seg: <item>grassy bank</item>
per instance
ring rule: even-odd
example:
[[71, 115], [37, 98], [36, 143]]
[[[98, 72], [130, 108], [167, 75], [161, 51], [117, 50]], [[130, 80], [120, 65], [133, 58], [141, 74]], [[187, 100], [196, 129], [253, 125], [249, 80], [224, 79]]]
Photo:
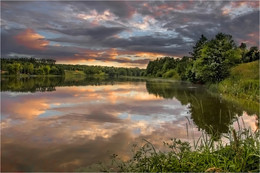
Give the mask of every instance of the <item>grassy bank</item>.
[[225, 135], [229, 142], [225, 143], [221, 141], [214, 142], [213, 138], [209, 138], [205, 135], [202, 135], [200, 139], [191, 146], [190, 143], [181, 141], [173, 138], [170, 143], [165, 143], [165, 147], [170, 151], [167, 152], [157, 151], [152, 144], [148, 142], [133, 153], [133, 157], [128, 161], [122, 161], [116, 154], [112, 155], [112, 160], [111, 165], [103, 166], [101, 171], [136, 172], [260, 172], [259, 164], [260, 154], [259, 135], [259, 131], [253, 132], [247, 129], [244, 129], [239, 131], [231, 130], [229, 134]]
[[215, 88], [217, 91], [229, 97], [229, 98], [233, 97], [247, 100], [260, 103], [259, 88], [259, 61], [255, 61], [253, 62], [241, 64], [237, 66], [232, 68], [231, 71], [230, 76], [216, 85], [211, 85], [210, 88], [211, 90]]
[[85, 76], [86, 74], [82, 71], [74, 70], [76, 71], [67, 70], [63, 71], [65, 72], [65, 76], [71, 77], [69, 76], [76, 76], [74, 75], [79, 76]]

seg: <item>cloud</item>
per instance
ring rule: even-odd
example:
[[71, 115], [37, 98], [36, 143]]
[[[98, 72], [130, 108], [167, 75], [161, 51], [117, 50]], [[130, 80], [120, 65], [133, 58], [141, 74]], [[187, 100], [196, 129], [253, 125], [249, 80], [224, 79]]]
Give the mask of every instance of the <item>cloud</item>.
[[46, 99], [42, 98], [33, 98], [25, 96], [23, 97], [7, 97], [4, 95], [2, 95], [2, 97], [5, 101], [2, 104], [2, 110], [1, 112], [6, 115], [6, 118], [19, 119], [33, 119], [37, 117], [41, 114], [45, 112], [49, 107], [49, 106]]
[[[2, 106], [4, 108], [8, 101], [21, 105], [15, 109], [23, 110], [25, 115], [30, 112], [25, 110], [32, 106], [25, 100], [30, 100], [40, 105], [37, 100], [45, 100], [48, 106], [44, 108], [38, 107], [44, 111], [41, 115], [35, 116], [28, 120], [25, 118], [21, 120], [21, 117], [7, 116], [13, 114], [11, 109], [6, 110], [3, 114], [4, 127], [2, 130], [2, 148], [4, 152], [2, 154], [2, 170], [9, 171], [25, 171], [31, 163], [35, 166], [32, 171], [61, 171], [66, 170], [72, 171], [82, 166], [87, 166], [100, 161], [106, 161], [112, 153], [120, 154], [125, 159], [129, 157], [129, 148], [133, 143], [142, 142], [142, 138], [148, 137], [152, 138], [153, 134], [156, 134], [153, 139], [157, 139], [158, 133], [153, 133], [161, 129], [162, 120], [158, 121], [158, 112], [166, 112], [166, 117], [173, 117], [174, 110], [163, 107], [165, 104], [162, 99], [148, 94], [144, 85], [130, 85], [124, 82], [121, 82], [115, 85], [102, 85], [93, 87], [89, 86], [75, 87], [57, 87], [55, 93], [48, 93], [24, 94], [26, 95], [19, 94], [14, 96], [7, 93], [3, 93], [4, 102]], [[168, 128], [163, 128], [160, 133], [161, 138], [165, 137], [170, 134], [165, 132]], [[128, 117], [124, 117], [121, 113], [125, 113]], [[166, 103], [173, 103], [169, 99]], [[126, 102], [130, 97], [130, 103]], [[23, 169], [18, 165], [24, 165]], [[173, 122], [166, 121], [172, 125]], [[12, 162], [15, 158], [16, 162]], [[63, 156], [66, 152], [66, 157]]]
[[[241, 41], [246, 42], [249, 46], [258, 45], [259, 25], [259, 2], [251, 2], [241, 1], [237, 2], [221, 1], [187, 1], [183, 2], [177, 1], [148, 1], [142, 2], [120, 1], [96, 2], [92, 1], [76, 2], [47, 2], [3, 2], [2, 10], [1, 29], [2, 42], [1, 47], [3, 56], [18, 55], [23, 55], [53, 58], [60, 62], [65, 63], [84, 64], [126, 66], [130, 67], [134, 66], [145, 67], [145, 63], [154, 58], [154, 56], [148, 57], [138, 56], [143, 53], [150, 54], [156, 54], [159, 56], [168, 56], [181, 57], [188, 54], [192, 49], [192, 47], [202, 34], [212, 39], [218, 32], [222, 32], [233, 35], [234, 39], [239, 45]], [[117, 56], [112, 56], [109, 50], [117, 50]]]
[[86, 11], [91, 9], [91, 10], [95, 9], [97, 13], [94, 14], [103, 14], [108, 10], [115, 15], [120, 18], [127, 19], [131, 18], [135, 10], [132, 6], [130, 2], [124, 1], [113, 1], [107, 2], [109, 1], [100, 2], [96, 1], [93, 1], [89, 2], [80, 2], [76, 3], [72, 2], [68, 2], [75, 13], [85, 13]]
[[101, 39], [105, 39], [109, 37], [113, 36], [125, 30], [125, 28], [121, 27], [114, 27], [96, 26], [98, 27], [86, 28], [73, 28], [64, 30], [58, 29], [52, 29], [53, 31], [57, 31], [63, 34], [65, 34], [71, 36], [87, 36], [92, 38], [93, 39], [99, 40]]
[[18, 44], [30, 49], [43, 50], [44, 50], [49, 43], [49, 41], [45, 40], [43, 36], [35, 32], [35, 31], [31, 29], [27, 29], [24, 31], [19, 33], [18, 35], [14, 36], [14, 38], [17, 42]]

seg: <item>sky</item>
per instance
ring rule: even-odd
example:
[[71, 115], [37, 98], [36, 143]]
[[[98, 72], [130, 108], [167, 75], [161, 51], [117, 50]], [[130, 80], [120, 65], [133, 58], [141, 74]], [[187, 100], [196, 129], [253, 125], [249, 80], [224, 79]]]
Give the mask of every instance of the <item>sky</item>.
[[158, 57], [168, 56], [178, 58], [189, 55], [193, 46], [202, 34], [211, 40], [217, 33], [221, 32], [232, 35], [238, 46], [243, 41], [249, 46], [259, 46], [259, 1], [196, 1], [190, 0], [188, 1], [21, 1], [15, 2], [1, 1], [1, 57], [7, 57], [18, 56], [44, 58], [51, 58], [56, 60], [56, 63], [65, 64], [100, 65], [104, 66], [127, 67], [136, 67], [145, 68], [150, 60], [154, 60]]

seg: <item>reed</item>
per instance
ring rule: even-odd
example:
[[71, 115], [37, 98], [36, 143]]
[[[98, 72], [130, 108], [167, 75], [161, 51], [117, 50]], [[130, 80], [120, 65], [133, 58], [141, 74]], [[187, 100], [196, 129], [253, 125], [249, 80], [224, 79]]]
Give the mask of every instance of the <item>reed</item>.
[[119, 156], [114, 154], [111, 158], [111, 165], [103, 166], [101, 171], [133, 172], [207, 172], [260, 172], [259, 163], [260, 156], [259, 133], [259, 129], [254, 132], [250, 129], [245, 128], [245, 124], [238, 124], [240, 129], [236, 130], [231, 127], [228, 133], [223, 135], [222, 140], [214, 141], [215, 138], [203, 132], [199, 138], [193, 142], [193, 147], [190, 142], [185, 142], [175, 138], [170, 140], [170, 142], [164, 142], [164, 146], [169, 150], [167, 152], [158, 150], [148, 140], [144, 145], [133, 151], [133, 157], [127, 161], [122, 161]]

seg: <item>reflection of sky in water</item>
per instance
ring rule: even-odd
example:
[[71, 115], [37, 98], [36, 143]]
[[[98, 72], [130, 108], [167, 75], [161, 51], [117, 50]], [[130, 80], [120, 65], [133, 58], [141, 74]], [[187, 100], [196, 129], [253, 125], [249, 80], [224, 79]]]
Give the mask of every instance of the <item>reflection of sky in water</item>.
[[[186, 125], [188, 122], [186, 117], [189, 117], [189, 105], [183, 105], [176, 99], [164, 99], [148, 93], [144, 82], [138, 85], [129, 83], [119, 83], [114, 85], [89, 86], [73, 87], [56, 87], [56, 92], [34, 93], [26, 94], [7, 92], [1, 93], [2, 98], [1, 109], [2, 120], [1, 124], [2, 130], [2, 164], [4, 169], [12, 171], [26, 170], [39, 171], [72, 171], [81, 166], [89, 165], [108, 158], [110, 153], [116, 153], [125, 157], [129, 151], [132, 143], [137, 143], [142, 142], [142, 139], [146, 139], [153, 143], [156, 147], [160, 147], [164, 141], [174, 137], [187, 140], [187, 134]], [[254, 119], [245, 115], [245, 124], [254, 127]], [[201, 134], [193, 127], [193, 133], [196, 138]], [[17, 161], [15, 163], [10, 161], [10, 156]]]

